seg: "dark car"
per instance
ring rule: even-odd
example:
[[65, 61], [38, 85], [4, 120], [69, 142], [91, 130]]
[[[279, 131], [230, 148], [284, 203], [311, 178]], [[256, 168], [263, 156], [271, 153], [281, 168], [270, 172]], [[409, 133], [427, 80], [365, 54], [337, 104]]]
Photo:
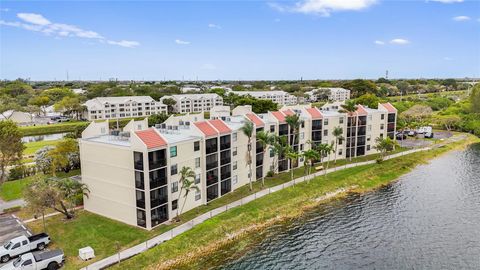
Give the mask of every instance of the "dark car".
[[427, 132], [424, 134], [424, 138], [433, 138], [434, 136], [433, 132]]
[[405, 140], [407, 137], [406, 133], [402, 132], [397, 132], [396, 136], [397, 140]]

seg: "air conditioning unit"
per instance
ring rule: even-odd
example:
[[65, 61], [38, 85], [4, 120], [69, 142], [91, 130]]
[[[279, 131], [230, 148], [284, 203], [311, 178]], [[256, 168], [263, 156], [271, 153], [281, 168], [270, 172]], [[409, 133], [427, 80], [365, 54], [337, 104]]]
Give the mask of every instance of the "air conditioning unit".
[[84, 261], [90, 260], [91, 259], [95, 257], [93, 248], [92, 248], [89, 246], [79, 249], [79, 257]]

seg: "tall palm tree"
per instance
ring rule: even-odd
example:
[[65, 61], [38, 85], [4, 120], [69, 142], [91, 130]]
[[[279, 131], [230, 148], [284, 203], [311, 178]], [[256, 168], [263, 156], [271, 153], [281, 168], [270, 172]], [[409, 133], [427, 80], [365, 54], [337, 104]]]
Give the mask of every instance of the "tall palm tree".
[[326, 146], [324, 147], [324, 151], [325, 157], [328, 157], [327, 161], [327, 165], [324, 171], [324, 175], [326, 175], [326, 173], [329, 167], [330, 159], [330, 155], [331, 153], [334, 149], [334, 144], [332, 140], [332, 142], [329, 146], [329, 144], [325, 144]]
[[247, 136], [248, 140], [247, 145], [247, 150], [246, 161], [249, 167], [249, 187], [250, 191], [253, 189], [252, 184], [252, 139], [254, 130], [254, 126], [252, 122], [248, 121], [246, 121], [244, 125], [241, 129], [245, 136]]
[[334, 128], [333, 133], [333, 134], [335, 138], [335, 150], [334, 148], [335, 155], [335, 159], [334, 163], [336, 164], [337, 158], [338, 146], [339, 142], [343, 140], [343, 129], [339, 126], [338, 126]]
[[274, 171], [277, 170], [278, 165], [279, 161], [279, 158], [285, 154], [287, 145], [286, 138], [282, 136], [282, 137], [272, 134], [272, 149], [275, 155], [274, 160]]
[[[358, 121], [357, 123], [358, 117], [356, 113], [356, 112], [358, 108], [354, 100], [348, 100], [345, 102], [346, 103], [341, 105], [342, 109], [339, 111], [345, 113], [350, 117], [354, 116], [355, 130], [355, 137], [354, 135], [355, 140], [354, 147], [353, 146], [352, 148], [350, 144], [350, 152], [349, 158], [351, 162], [352, 158], [352, 149], [354, 149], [355, 156], [356, 154], [356, 145], [358, 129]], [[348, 120], [347, 118], [347, 122], [348, 124]]]
[[310, 175], [311, 173], [311, 169], [313, 166], [314, 161], [319, 159], [319, 153], [313, 149], [310, 149], [303, 152], [304, 161], [304, 165], [307, 173], [305, 173], [304, 178], [305, 178], [307, 174]]
[[[294, 146], [296, 141], [297, 135], [299, 133], [299, 129], [301, 124], [301, 122], [300, 118], [298, 114], [295, 114], [291, 115], [287, 115], [285, 118], [285, 120], [288, 125], [292, 131], [293, 133], [292, 139], [293, 143], [291, 143], [292, 147]], [[290, 164], [289, 165], [291, 171], [293, 168], [293, 164], [294, 160], [290, 160]], [[295, 151], [294, 148], [291, 150], [294, 151], [297, 153], [299, 152], [297, 151]]]
[[[265, 157], [265, 152], [270, 148], [268, 147], [272, 145], [273, 136], [269, 133], [264, 131], [261, 131], [256, 134], [256, 139], [261, 143], [262, 147], [263, 157]], [[264, 187], [264, 182], [265, 176], [262, 171], [262, 187]]]
[[[293, 161], [298, 160], [298, 159], [300, 156], [300, 154], [296, 152], [295, 152], [293, 148], [289, 146], [287, 146], [286, 153], [287, 158], [288, 158], [292, 165], [293, 163]], [[290, 168], [291, 181], [293, 181], [294, 176], [294, 172], [293, 167], [291, 170]]]
[[[188, 195], [192, 189], [194, 189], [198, 191], [199, 189], [194, 182], [195, 174], [193, 170], [189, 167], [188, 167], [183, 166], [179, 173], [180, 175], [180, 179], [179, 181], [181, 185], [177, 201], [180, 201], [180, 198], [183, 190], [185, 190], [184, 199], [184, 200], [180, 213], [177, 205], [177, 221], [179, 217], [179, 216], [183, 210]], [[192, 179], [194, 180], [189, 180]]]

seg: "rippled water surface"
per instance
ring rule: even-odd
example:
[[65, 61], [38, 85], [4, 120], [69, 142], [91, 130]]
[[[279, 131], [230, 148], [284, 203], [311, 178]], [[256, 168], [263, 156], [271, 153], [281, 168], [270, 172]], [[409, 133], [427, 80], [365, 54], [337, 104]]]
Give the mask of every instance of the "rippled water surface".
[[480, 145], [478, 144], [464, 151], [452, 152], [434, 160], [430, 164], [420, 166], [391, 185], [380, 190], [363, 195], [357, 195], [320, 207], [295, 223], [269, 229], [264, 240], [243, 256], [222, 267], [224, 269], [480, 269]]

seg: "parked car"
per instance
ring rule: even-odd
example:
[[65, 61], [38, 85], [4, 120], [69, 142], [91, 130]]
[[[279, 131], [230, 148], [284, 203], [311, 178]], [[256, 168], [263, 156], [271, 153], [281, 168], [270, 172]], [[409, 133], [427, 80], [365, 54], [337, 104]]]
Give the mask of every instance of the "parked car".
[[66, 117], [61, 117], [56, 121], [61, 122], [66, 122], [70, 121], [70, 119]]
[[396, 136], [397, 140], [405, 140], [407, 138], [407, 134], [404, 132], [397, 132]]
[[417, 130], [417, 133], [421, 134], [428, 133], [432, 133], [432, 127], [430, 126], [421, 126], [423, 127], [419, 127]]
[[8, 262], [12, 258], [18, 256], [36, 249], [41, 250], [45, 249], [45, 248], [51, 241], [49, 236], [45, 233], [42, 233], [28, 237], [24, 236], [20, 236], [12, 239], [8, 242], [2, 246], [0, 246], [0, 262], [4, 263]]
[[434, 137], [434, 133], [432, 132], [427, 132], [424, 134], [424, 138], [433, 138]]
[[408, 132], [408, 136], [411, 136], [412, 137], [417, 135], [417, 132], [413, 130], [412, 130]]
[[28, 253], [22, 255], [16, 259], [0, 268], [0, 270], [41, 270], [45, 269], [50, 270], [56, 270], [62, 267], [65, 262], [65, 257], [63, 251], [59, 249], [56, 250], [40, 252]]

